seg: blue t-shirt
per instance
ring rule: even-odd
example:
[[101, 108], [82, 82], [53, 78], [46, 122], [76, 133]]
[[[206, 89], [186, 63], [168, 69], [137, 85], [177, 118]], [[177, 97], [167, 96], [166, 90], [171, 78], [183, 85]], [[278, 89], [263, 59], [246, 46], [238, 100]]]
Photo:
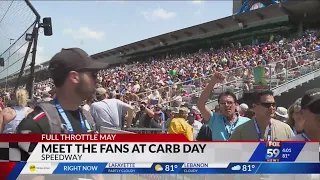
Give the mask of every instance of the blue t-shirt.
[[238, 114], [238, 120], [232, 125], [231, 125], [226, 121], [224, 116], [218, 113], [214, 113], [213, 111], [211, 118], [208, 123], [208, 125], [210, 128], [212, 132], [212, 140], [228, 140], [236, 128], [241, 125], [250, 120], [249, 118], [240, 116]]

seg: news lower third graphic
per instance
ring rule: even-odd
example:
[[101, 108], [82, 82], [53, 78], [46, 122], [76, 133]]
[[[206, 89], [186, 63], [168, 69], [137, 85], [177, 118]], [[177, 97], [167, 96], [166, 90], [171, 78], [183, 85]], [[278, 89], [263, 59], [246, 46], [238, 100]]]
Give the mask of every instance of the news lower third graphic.
[[263, 162], [261, 163], [237, 163], [219, 164], [197, 163], [31, 163], [24, 163], [20, 174], [320, 174], [320, 163], [302, 163], [280, 162]]
[[249, 161], [250, 162], [295, 162], [305, 145], [305, 142], [286, 142], [270, 141], [266, 141], [268, 142], [264, 142], [260, 143], [254, 152]]
[[[231, 143], [227, 144], [223, 143], [196, 143], [191, 145], [186, 143], [125, 143], [121, 142], [111, 143], [107, 147], [106, 143], [88, 143], [84, 142], [78, 143], [69, 142], [61, 143], [38, 143], [27, 162], [16, 162], [10, 173], [16, 176], [20, 174], [316, 174], [320, 173], [320, 163], [313, 160], [319, 158], [319, 144], [312, 142], [286, 142], [268, 141], [266, 142], [250, 142], [242, 144], [236, 143]], [[77, 157], [77, 155], [82, 157], [61, 160], [58, 156], [72, 156]], [[230, 152], [239, 152], [239, 156], [230, 158]], [[55, 158], [50, 158], [45, 161], [40, 158], [44, 155], [48, 155]], [[196, 160], [199, 162], [183, 162], [189, 160]], [[151, 159], [155, 162], [149, 162], [145, 159]]]

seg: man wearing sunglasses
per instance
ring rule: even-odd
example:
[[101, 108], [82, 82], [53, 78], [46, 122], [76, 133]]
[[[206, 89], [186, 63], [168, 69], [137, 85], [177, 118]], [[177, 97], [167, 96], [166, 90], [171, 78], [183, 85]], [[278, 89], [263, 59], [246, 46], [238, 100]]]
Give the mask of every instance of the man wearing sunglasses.
[[[27, 134], [32, 134], [69, 133], [73, 134], [86, 133], [91, 133], [94, 131], [95, 127], [92, 117], [89, 112], [85, 111], [80, 107], [83, 101], [91, 96], [95, 92], [95, 88], [97, 76], [97, 72], [108, 67], [109, 64], [93, 61], [86, 52], [78, 48], [72, 48], [68, 49], [63, 49], [51, 58], [49, 65], [49, 72], [56, 88], [56, 97], [53, 101], [49, 102], [44, 106], [39, 105], [35, 107], [33, 113], [29, 114], [27, 118], [22, 121], [17, 128], [16, 133]], [[36, 178], [48, 180], [56, 178], [51, 175], [40, 176], [38, 174]], [[104, 178], [100, 175], [95, 175], [91, 177], [96, 180]], [[83, 177], [83, 175], [76, 175], [71, 177], [75, 179]], [[63, 179], [69, 179], [70, 175], [67, 177], [59, 177]], [[20, 160], [25, 161], [25, 158]]]
[[[227, 91], [220, 94], [218, 98], [219, 108], [219, 113], [211, 112], [206, 105], [206, 101], [208, 100], [211, 93], [215, 85], [219, 83], [223, 83], [225, 78], [222, 74], [217, 72], [212, 76], [211, 80], [202, 93], [198, 101], [197, 106], [201, 113], [204, 121], [208, 126], [203, 126], [202, 131], [200, 128], [199, 136], [199, 140], [228, 140], [235, 129], [240, 125], [248, 121], [249, 119], [245, 117], [241, 117], [236, 111], [237, 107], [237, 99], [234, 93]], [[211, 129], [211, 133], [207, 130]], [[206, 137], [210, 135], [213, 137]]]
[[257, 93], [254, 99], [253, 109], [255, 113], [255, 117], [251, 120], [238, 127], [232, 135], [230, 140], [258, 140], [256, 141], [264, 140], [273, 141], [278, 140], [276, 141], [286, 140], [294, 135], [292, 130], [289, 125], [278, 120], [273, 119], [275, 113], [276, 107], [276, 103], [272, 91], [268, 90], [257, 92]]
[[[51, 58], [49, 65], [49, 72], [56, 88], [56, 98], [52, 101], [48, 103], [50, 107], [50, 114], [40, 106], [36, 107], [33, 112], [26, 119], [21, 122], [17, 128], [17, 133], [61, 133], [65, 132], [74, 133], [87, 133], [92, 131], [91, 122], [92, 118], [90, 114], [84, 111], [79, 107], [85, 99], [92, 96], [95, 91], [96, 80], [98, 71], [108, 67], [109, 64], [93, 61], [86, 52], [78, 48], [72, 48], [68, 49], [63, 49]], [[61, 123], [60, 132], [52, 132], [52, 128], [59, 129], [59, 127], [53, 126], [52, 120], [55, 115], [60, 118]]]

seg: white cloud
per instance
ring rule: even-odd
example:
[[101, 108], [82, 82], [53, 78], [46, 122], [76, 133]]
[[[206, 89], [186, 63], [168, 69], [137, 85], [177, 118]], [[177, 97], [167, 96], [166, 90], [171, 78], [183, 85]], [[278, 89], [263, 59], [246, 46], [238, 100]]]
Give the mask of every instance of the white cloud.
[[205, 2], [202, 0], [193, 0], [192, 3], [195, 4], [201, 4]]
[[50, 60], [52, 58], [50, 57], [45, 55], [44, 51], [44, 47], [40, 46], [38, 46], [37, 49], [36, 60], [36, 64], [40, 64]]
[[162, 19], [166, 20], [167, 19], [171, 19], [175, 17], [176, 16], [176, 12], [173, 12], [167, 11], [161, 8], [157, 8], [157, 9], [150, 11], [142, 11], [141, 14], [143, 15], [145, 19], [150, 20]]
[[[49, 60], [50, 60], [50, 57], [45, 55], [44, 52], [44, 47], [38, 45], [37, 48], [36, 60], [36, 64], [40, 64]], [[25, 55], [27, 48], [28, 44], [27, 44], [23, 46], [17, 51], [17, 54], [19, 58], [23, 58]], [[27, 60], [27, 64], [31, 63], [32, 57], [32, 53], [29, 53], [28, 59]]]
[[104, 32], [100, 32], [92, 30], [87, 27], [82, 27], [76, 30], [70, 28], [66, 29], [63, 31], [64, 35], [70, 36], [74, 39], [95, 39], [99, 40], [104, 38]]

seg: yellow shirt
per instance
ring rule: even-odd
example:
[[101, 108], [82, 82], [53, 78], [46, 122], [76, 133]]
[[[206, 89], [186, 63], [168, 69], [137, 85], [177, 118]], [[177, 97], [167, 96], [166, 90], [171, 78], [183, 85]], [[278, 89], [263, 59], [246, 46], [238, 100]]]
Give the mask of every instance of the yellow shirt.
[[193, 139], [193, 127], [189, 124], [187, 122], [184, 118], [173, 118], [171, 121], [168, 131], [169, 134], [184, 134], [188, 140], [192, 141]]

